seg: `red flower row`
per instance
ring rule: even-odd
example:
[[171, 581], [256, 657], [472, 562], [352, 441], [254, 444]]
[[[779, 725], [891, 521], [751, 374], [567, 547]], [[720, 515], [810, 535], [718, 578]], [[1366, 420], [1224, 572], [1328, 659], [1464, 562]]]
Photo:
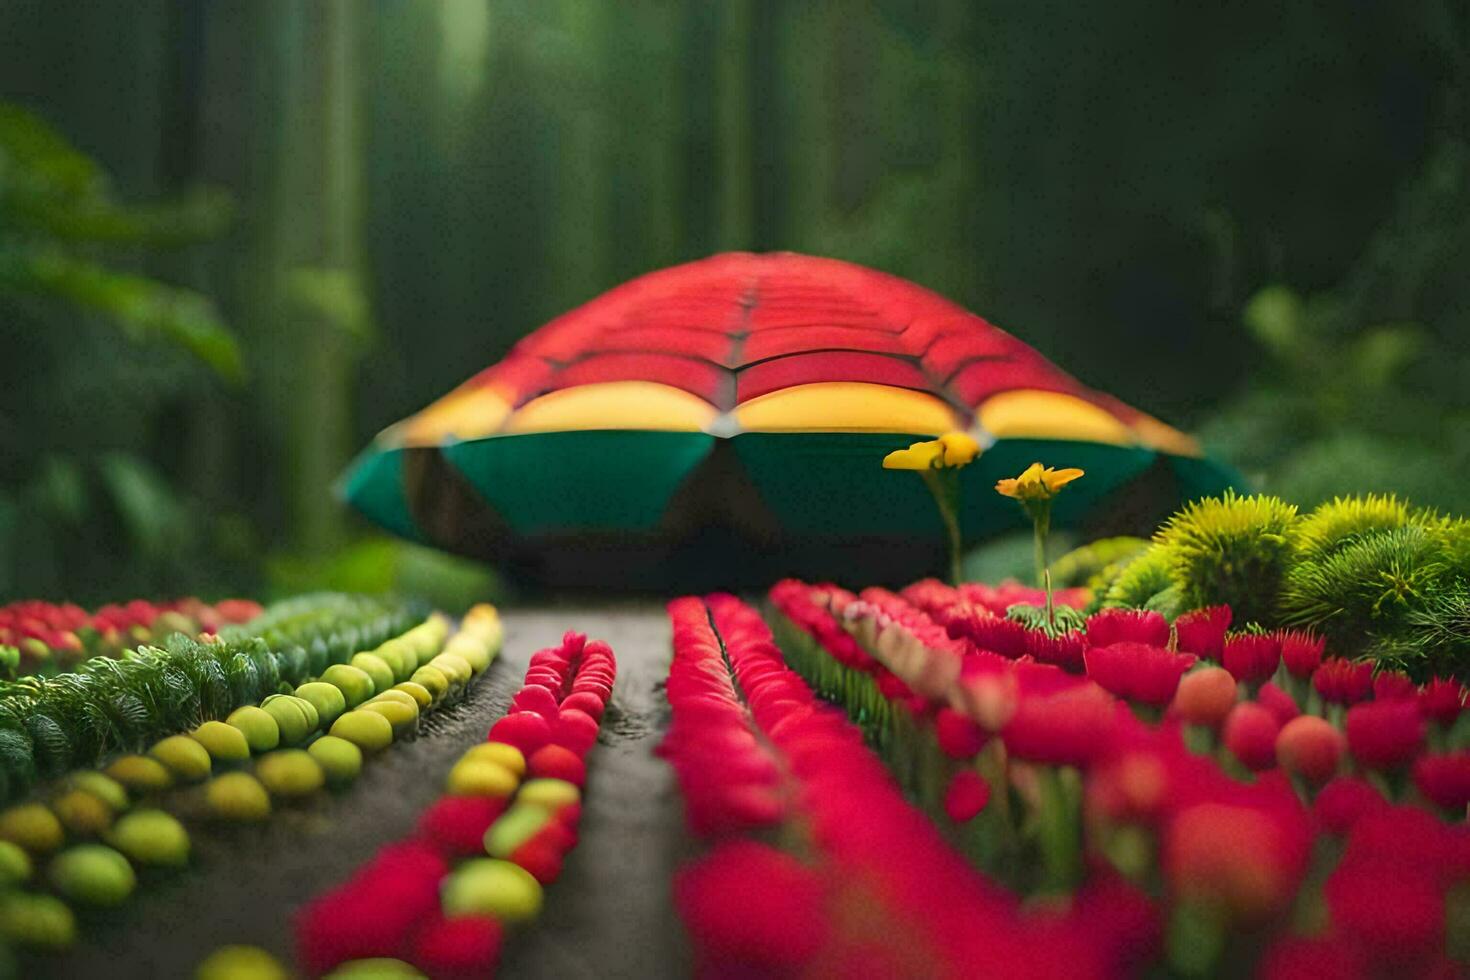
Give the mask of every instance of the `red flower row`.
[[316, 977], [352, 960], [386, 957], [403, 959], [433, 979], [492, 976], [498, 962], [505, 928], [534, 919], [542, 905], [542, 888], [558, 879], [565, 856], [577, 842], [586, 756], [594, 744], [616, 678], [616, 660], [608, 645], [569, 631], [559, 647], [535, 653], [508, 713], [493, 725], [486, 741], [470, 748], [448, 774], [448, 792], [423, 813], [414, 836], [383, 848], [347, 882], [304, 907], [296, 923], [299, 958], [306, 973]]
[[227, 599], [211, 605], [193, 597], [157, 604], [142, 600], [106, 605], [91, 613], [74, 604], [55, 604], [39, 600], [18, 601], [0, 608], [0, 645], [15, 646], [34, 657], [45, 657], [51, 650], [81, 654], [88, 647], [84, 637], [98, 644], [120, 650], [125, 645], [149, 640], [154, 624], [168, 614], [170, 630], [185, 628], [192, 632], [215, 633], [224, 625], [243, 623], [261, 614], [262, 607], [251, 600]]
[[[675, 650], [668, 688], [674, 718], [666, 754], [678, 771], [696, 829], [732, 830], [781, 821], [788, 850], [737, 838], [724, 840], [712, 852], [679, 873], [675, 899], [709, 973], [803, 971], [823, 975], [898, 975], [913, 971], [935, 976], [973, 976], [980, 963], [995, 975], [1105, 976], [1108, 951], [1097, 945], [1092, 915], [1025, 915], [1011, 896], [976, 872], [907, 800], [876, 756], [864, 745], [861, 730], [816, 698], [803, 680], [787, 667], [765, 623], [755, 611], [730, 595], [672, 602]], [[700, 773], [700, 758], [728, 744], [734, 765]], [[754, 789], [775, 804], [750, 820], [745, 801]]]

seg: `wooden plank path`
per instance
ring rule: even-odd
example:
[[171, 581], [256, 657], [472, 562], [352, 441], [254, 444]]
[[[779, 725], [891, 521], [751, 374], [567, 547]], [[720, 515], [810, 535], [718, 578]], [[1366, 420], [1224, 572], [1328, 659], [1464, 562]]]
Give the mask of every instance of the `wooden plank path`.
[[671, 770], [652, 755], [668, 713], [662, 689], [669, 658], [669, 627], [660, 604], [646, 603], [609, 608], [553, 607], [505, 611], [506, 639], [502, 655], [461, 704], [427, 718], [418, 739], [393, 746], [365, 766], [358, 783], [342, 794], [282, 808], [264, 826], [225, 830], [191, 828], [197, 858], [193, 870], [165, 881], [145, 883], [122, 909], [82, 926], [82, 943], [63, 956], [28, 958], [21, 968], [25, 977], [189, 979], [202, 958], [221, 944], [257, 944], [291, 963], [291, 919], [297, 907], [346, 878], [382, 845], [410, 833], [423, 809], [441, 794], [447, 770], [466, 748], [482, 739], [519, 685], [531, 652], [557, 643], [566, 629], [577, 629], [613, 644], [620, 672], [598, 745], [589, 757], [589, 782], [579, 845], [569, 856], [561, 879], [548, 889], [543, 916], [507, 941], [500, 976], [534, 978], [653, 978], [688, 976], [688, 952], [669, 900], [670, 878], [690, 849]]

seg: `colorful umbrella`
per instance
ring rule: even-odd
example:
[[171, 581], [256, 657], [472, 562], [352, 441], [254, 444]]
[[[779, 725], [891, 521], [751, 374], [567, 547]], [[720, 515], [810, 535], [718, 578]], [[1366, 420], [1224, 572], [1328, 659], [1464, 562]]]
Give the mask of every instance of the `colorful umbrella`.
[[942, 525], [920, 479], [880, 468], [886, 452], [951, 430], [969, 430], [985, 448], [979, 460], [962, 472], [962, 519], [967, 537], [975, 540], [1021, 525], [1020, 510], [991, 491], [998, 477], [1017, 475], [1032, 460], [1084, 468], [1088, 474], [1059, 501], [1055, 524], [1075, 524], [1093, 514], [1122, 515], [1139, 529], [1189, 497], [1219, 491], [1236, 481], [1181, 432], [1071, 378], [1022, 342], [945, 299], [908, 281], [844, 262], [800, 255], [731, 253], [643, 275], [557, 318], [520, 341], [509, 354], [424, 410], [382, 432], [345, 476], [345, 498], [371, 519], [406, 538], [513, 565], [522, 574], [559, 584], [693, 585], [693, 580], [729, 583], [786, 574], [851, 578], [859, 571], [890, 582], [942, 564]]

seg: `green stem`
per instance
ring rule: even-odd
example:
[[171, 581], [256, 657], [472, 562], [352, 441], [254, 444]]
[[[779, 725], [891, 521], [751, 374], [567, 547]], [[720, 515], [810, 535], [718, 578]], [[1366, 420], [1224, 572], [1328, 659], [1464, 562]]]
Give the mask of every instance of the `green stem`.
[[1061, 767], [1042, 767], [1038, 769], [1040, 794], [1039, 819], [1040, 835], [1039, 840], [1048, 888], [1058, 893], [1067, 893], [1081, 880], [1082, 864], [1079, 787], [1075, 773], [1066, 771]]
[[934, 499], [946, 531], [949, 555], [950, 584], [957, 586], [962, 583], [962, 539], [958, 515], [959, 486], [957, 470], [935, 468], [921, 471], [925, 483]]
[[1034, 532], [1034, 555], [1037, 579], [1044, 587], [1046, 597], [1045, 606], [1046, 620], [1049, 632], [1055, 634], [1055, 621], [1051, 578], [1046, 553], [1046, 542], [1049, 531], [1050, 507], [1048, 503], [1039, 506], [1032, 512]]

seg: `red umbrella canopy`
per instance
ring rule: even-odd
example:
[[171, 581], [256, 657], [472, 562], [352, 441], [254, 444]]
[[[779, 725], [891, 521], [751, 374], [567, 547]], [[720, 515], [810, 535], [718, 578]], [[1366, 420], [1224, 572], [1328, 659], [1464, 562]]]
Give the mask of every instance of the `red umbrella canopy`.
[[1034, 459], [1089, 468], [1088, 490], [1069, 494], [1072, 518], [1148, 471], [1173, 476], [1172, 499], [1229, 485], [1230, 473], [1202, 459], [1192, 438], [1140, 411], [1082, 384], [1015, 337], [915, 283], [849, 263], [794, 254], [729, 253], [647, 274], [603, 294], [529, 334], [504, 358], [419, 413], [385, 430], [348, 477], [347, 496], [358, 507], [393, 530], [461, 551], [499, 559], [576, 546], [665, 548], [703, 527], [729, 528], [767, 552], [788, 554], [819, 539], [858, 547], [917, 534], [938, 540], [938, 524], [918, 482], [880, 469], [883, 452], [947, 431], [969, 430], [984, 448], [980, 464], [966, 469], [966, 528], [975, 537], [1012, 525], [1016, 509], [988, 492], [997, 476], [1013, 475]]
[[841, 261], [794, 254], [729, 253], [641, 276], [556, 319], [521, 340], [504, 360], [485, 369], [454, 392], [384, 434], [384, 440], [414, 446], [516, 433], [605, 428], [712, 432], [726, 437], [740, 432], [828, 430], [934, 434], [976, 427], [986, 443], [1005, 438], [1081, 438], [1198, 456], [1198, 446], [1186, 435], [1067, 375], [1029, 346], [974, 314], [907, 280]]

